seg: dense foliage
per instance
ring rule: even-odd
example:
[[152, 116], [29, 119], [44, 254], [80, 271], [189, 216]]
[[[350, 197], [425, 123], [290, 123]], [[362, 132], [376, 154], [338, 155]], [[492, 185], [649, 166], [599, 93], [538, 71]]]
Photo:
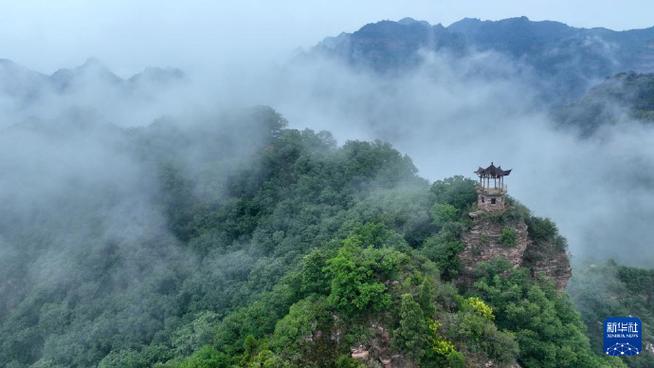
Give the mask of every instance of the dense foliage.
[[[476, 367], [491, 361], [502, 367], [517, 362], [526, 367], [597, 367], [621, 364], [592, 353], [581, 320], [566, 298], [545, 280], [533, 280], [526, 269], [509, 269], [499, 261], [481, 265], [474, 285], [456, 284], [460, 270], [457, 255], [463, 248], [460, 235], [469, 227], [468, 213], [476, 200], [475, 182], [458, 176], [430, 184], [418, 177], [411, 160], [383, 142], [348, 142], [339, 147], [328, 133], [285, 129], [283, 118], [266, 107], [190, 124], [163, 120], [149, 127], [118, 132], [119, 149], [140, 163], [153, 216], [161, 221], [132, 237], [135, 227], [111, 228], [102, 220], [124, 195], [113, 186], [68, 192], [52, 210], [0, 221], [4, 241], [23, 245], [17, 253], [2, 259], [3, 289], [11, 296], [0, 303], [0, 361], [7, 367], [167, 367], [190, 368], [237, 367], [361, 367], [351, 356], [351, 349], [360, 347], [376, 358], [398, 357], [425, 367]], [[560, 238], [554, 225], [521, 209], [513, 216], [524, 216], [530, 225], [530, 235], [552, 242]], [[63, 246], [65, 257], [43, 265], [29, 264], [34, 252], [58, 252]], [[35, 266], [49, 270], [65, 266], [66, 275], [45, 281], [34, 279]], [[504, 242], [510, 247], [516, 235], [507, 229]], [[119, 213], [126, 217], [134, 207]]]
[[[640, 318], [643, 324], [642, 328], [643, 336], [643, 347], [650, 352], [654, 343], [654, 335], [651, 330], [654, 325], [654, 271], [621, 266], [612, 261], [601, 264], [587, 264], [578, 266], [577, 274], [573, 277], [569, 292], [578, 307], [590, 333], [589, 334], [593, 349], [597, 352], [601, 352], [603, 348], [602, 344], [603, 328], [602, 321], [609, 316], [635, 316]], [[654, 356], [648, 352], [637, 357], [624, 360], [628, 367], [641, 368], [654, 366]]]

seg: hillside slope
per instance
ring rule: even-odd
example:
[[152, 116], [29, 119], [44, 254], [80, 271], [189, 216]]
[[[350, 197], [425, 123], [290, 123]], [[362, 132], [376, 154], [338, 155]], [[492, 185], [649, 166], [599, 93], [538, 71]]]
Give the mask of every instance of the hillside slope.
[[[352, 141], [338, 147], [329, 133], [284, 128], [286, 121], [272, 109], [263, 107], [224, 115], [161, 120], [148, 127], [127, 130], [85, 122], [33, 122], [2, 131], [2, 144], [50, 142], [38, 147], [35, 164], [12, 168], [15, 175], [3, 184], [18, 187], [36, 201], [26, 202], [14, 196], [2, 197], [8, 215], [0, 218], [2, 253], [0, 279], [0, 361], [7, 367], [274, 367], [355, 367], [359, 366], [432, 367], [600, 367], [622, 365], [592, 352], [579, 315], [552, 279], [526, 264], [516, 267], [502, 258], [477, 263], [472, 284], [457, 286], [462, 270], [463, 235], [472, 227], [468, 213], [475, 209], [475, 182], [458, 176], [431, 184], [418, 176], [411, 160], [385, 143]], [[553, 225], [535, 232], [540, 221], [523, 209], [511, 215], [528, 226], [528, 236], [535, 242], [558, 244], [559, 235]], [[91, 172], [83, 160], [64, 157], [65, 149], [52, 156], [51, 147], [85, 147], [93, 162], [103, 162], [103, 167]], [[47, 160], [70, 162], [47, 173], [49, 180], [24, 180], [44, 175], [42, 167]], [[16, 157], [0, 163], [24, 162]]]

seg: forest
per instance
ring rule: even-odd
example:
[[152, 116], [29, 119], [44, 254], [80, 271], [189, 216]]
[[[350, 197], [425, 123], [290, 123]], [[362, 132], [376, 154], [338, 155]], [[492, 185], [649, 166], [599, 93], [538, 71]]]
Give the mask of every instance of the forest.
[[[654, 252], [650, 242], [654, 205], [654, 32], [645, 1], [600, 2], [551, 0], [538, 4], [506, 0], [485, 4], [469, 1], [332, 0], [328, 2], [242, 0], [238, 1], [4, 2], [0, 14], [0, 368], [654, 368]], [[642, 320], [642, 344], [638, 356], [610, 357], [603, 340], [605, 318], [634, 316]]]
[[[384, 142], [348, 141], [340, 147], [328, 132], [289, 129], [286, 120], [271, 108], [258, 106], [188, 123], [165, 118], [143, 128], [115, 129], [109, 145], [139, 163], [151, 211], [137, 214], [158, 218], [143, 234], [116, 236], [106, 218], [111, 209], [139, 200], [114, 185], [86, 187], [56, 195], [48, 212], [10, 206], [16, 216], [0, 220], [4, 243], [21, 245], [1, 262], [3, 300], [0, 306], [0, 359], [9, 367], [241, 367], [358, 367], [363, 365], [351, 355], [361, 345], [420, 367], [475, 367], [491, 361], [499, 367], [518, 363], [526, 367], [624, 367], [624, 362], [599, 355], [597, 336], [589, 331], [599, 316], [626, 311], [619, 298], [610, 302], [573, 280], [572, 293], [582, 306], [579, 314], [568, 294], [558, 291], [549, 279], [533, 277], [526, 267], [514, 268], [501, 259], [479, 264], [472, 283], [458, 283], [462, 232], [470, 226], [468, 214], [476, 203], [475, 181], [460, 176], [430, 182], [418, 176], [411, 159]], [[566, 246], [553, 222], [535, 217], [513, 198], [512, 210], [505, 215], [526, 220], [532, 239]], [[612, 264], [603, 267], [639, 284], [628, 283], [636, 293], [651, 289], [651, 273]], [[50, 137], [49, 125], [33, 124], [14, 126], [12, 133]], [[38, 253], [53, 257], [35, 265], [46, 270], [47, 280], [36, 280], [31, 259]], [[651, 304], [629, 293], [641, 304], [640, 315], [648, 325], [652, 322]], [[67, 263], [59, 263], [50, 238], [65, 244]], [[65, 277], [54, 277], [56, 267], [68, 267]], [[588, 268], [591, 277], [603, 277], [606, 272]], [[634, 367], [646, 367], [651, 361], [634, 359]], [[629, 289], [615, 284], [614, 289], [626, 293]], [[117, 234], [130, 233], [129, 225], [123, 228]], [[75, 229], [75, 237], [65, 235]]]

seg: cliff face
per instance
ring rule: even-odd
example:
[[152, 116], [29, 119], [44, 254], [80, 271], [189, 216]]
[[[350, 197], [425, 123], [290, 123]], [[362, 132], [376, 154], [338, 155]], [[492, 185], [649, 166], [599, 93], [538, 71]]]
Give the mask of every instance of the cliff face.
[[528, 238], [527, 225], [521, 221], [514, 221], [504, 224], [497, 215], [481, 211], [477, 211], [469, 214], [473, 221], [470, 230], [463, 234], [463, 240], [465, 247], [459, 256], [464, 268], [465, 273], [472, 273], [479, 262], [488, 261], [497, 257], [502, 257], [506, 259], [516, 267], [522, 264], [525, 251], [530, 242]]
[[529, 219], [514, 215], [513, 208], [509, 207], [505, 210], [500, 212], [476, 211], [469, 214], [472, 222], [471, 227], [461, 236], [465, 247], [458, 257], [462, 264], [463, 282], [472, 278], [475, 269], [480, 262], [489, 261], [498, 257], [508, 260], [514, 267], [523, 266], [529, 269], [534, 277], [543, 277], [550, 278], [556, 285], [559, 290], [564, 289], [571, 276], [571, 270], [567, 254], [561, 243], [563, 238], [546, 239], [534, 235], [534, 230], [528, 225]]
[[544, 243], [531, 242], [524, 254], [522, 265], [530, 269], [533, 276], [538, 277], [542, 276], [547, 277], [553, 280], [559, 290], [565, 289], [572, 274], [572, 272], [567, 253], [556, 244], [552, 242], [542, 242]]

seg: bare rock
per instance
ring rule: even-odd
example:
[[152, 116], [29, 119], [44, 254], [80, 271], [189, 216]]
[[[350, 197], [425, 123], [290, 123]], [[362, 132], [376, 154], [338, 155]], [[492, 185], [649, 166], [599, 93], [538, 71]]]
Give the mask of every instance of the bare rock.
[[[461, 261], [463, 265], [465, 274], [472, 274], [478, 263], [500, 257], [507, 259], [514, 266], [519, 266], [522, 264], [524, 253], [530, 242], [527, 231], [527, 226], [524, 222], [520, 221], [508, 224], [504, 224], [498, 216], [483, 213], [475, 215], [471, 229], [463, 234], [462, 240], [465, 246], [463, 251], [459, 255]], [[513, 244], [504, 244], [502, 241], [502, 232], [506, 227], [515, 233], [515, 240]]]
[[[522, 220], [508, 220], [502, 216], [503, 211], [495, 211], [491, 212], [478, 210], [469, 214], [473, 224], [470, 229], [462, 235], [464, 250], [458, 255], [463, 266], [461, 282], [466, 283], [471, 281], [475, 269], [480, 262], [488, 261], [499, 257], [508, 260], [514, 267], [523, 266], [529, 269], [533, 277], [543, 277], [551, 279], [559, 290], [564, 290], [571, 276], [571, 269], [568, 255], [565, 250], [551, 243], [535, 243], [529, 237], [527, 224]], [[514, 234], [514, 241], [508, 244], [506, 240], [502, 241], [502, 232], [506, 229]]]
[[362, 361], [368, 360], [369, 356], [369, 352], [363, 345], [359, 345], [358, 347], [351, 348], [351, 358], [359, 360], [364, 360]]

